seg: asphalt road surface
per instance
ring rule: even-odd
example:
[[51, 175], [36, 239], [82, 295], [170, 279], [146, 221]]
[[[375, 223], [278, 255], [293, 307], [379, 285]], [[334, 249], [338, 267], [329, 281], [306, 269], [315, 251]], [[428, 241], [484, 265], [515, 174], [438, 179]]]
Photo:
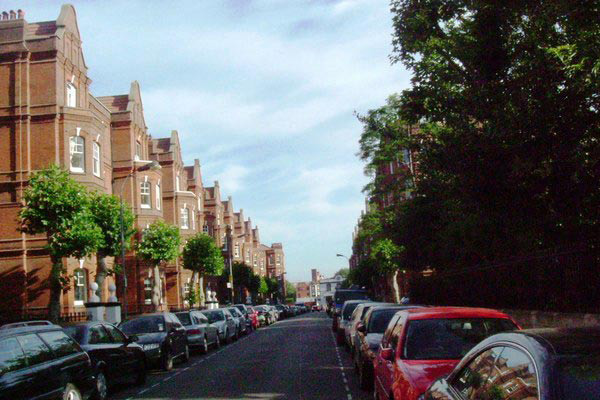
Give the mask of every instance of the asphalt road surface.
[[324, 312], [314, 312], [283, 320], [241, 338], [236, 342], [211, 351], [206, 355], [193, 355], [188, 363], [178, 364], [171, 372], [151, 371], [144, 386], [115, 388], [110, 395], [111, 399], [279, 399], [316, 399], [347, 400], [371, 399], [371, 394], [360, 390], [349, 354], [342, 348], [336, 348], [331, 329], [331, 320]]

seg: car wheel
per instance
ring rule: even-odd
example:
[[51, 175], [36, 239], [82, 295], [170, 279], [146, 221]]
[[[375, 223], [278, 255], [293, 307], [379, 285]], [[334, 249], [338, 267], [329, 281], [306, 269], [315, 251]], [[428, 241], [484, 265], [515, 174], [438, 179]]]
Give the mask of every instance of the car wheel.
[[161, 366], [163, 370], [167, 371], [171, 371], [173, 368], [173, 358], [169, 351], [168, 350], [163, 353], [163, 354], [161, 362]]
[[95, 390], [93, 394], [93, 399], [96, 400], [105, 400], [107, 396], [108, 390], [108, 386], [107, 382], [106, 377], [102, 371], [98, 371], [96, 378], [95, 386]]
[[140, 386], [146, 383], [147, 373], [145, 362], [141, 361], [138, 370], [136, 377], [135, 382], [136, 385]]
[[68, 383], [65, 387], [62, 397], [63, 400], [82, 400], [82, 398], [81, 394], [75, 385]]
[[184, 362], [188, 362], [190, 358], [190, 354], [189, 347], [186, 343], [184, 351], [182, 358]]
[[202, 345], [200, 351], [201, 349], [201, 353], [204, 354], [208, 353], [208, 342], [206, 336], [204, 336]]

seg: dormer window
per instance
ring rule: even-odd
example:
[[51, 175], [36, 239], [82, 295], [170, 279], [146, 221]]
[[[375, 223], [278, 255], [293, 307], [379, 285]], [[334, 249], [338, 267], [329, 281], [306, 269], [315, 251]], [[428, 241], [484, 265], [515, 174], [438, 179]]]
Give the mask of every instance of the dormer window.
[[81, 173], [85, 172], [85, 141], [83, 137], [77, 136], [71, 136], [70, 139], [70, 172], [76, 172]]
[[66, 103], [67, 107], [76, 107], [77, 105], [77, 90], [74, 84], [70, 82], [67, 82], [66, 87]]

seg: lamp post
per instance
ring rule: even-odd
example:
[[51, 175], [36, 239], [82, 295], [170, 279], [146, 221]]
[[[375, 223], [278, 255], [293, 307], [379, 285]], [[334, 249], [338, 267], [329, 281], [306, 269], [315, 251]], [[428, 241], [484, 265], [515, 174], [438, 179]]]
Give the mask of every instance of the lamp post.
[[232, 255], [233, 245], [232, 230], [230, 225], [226, 225], [226, 230], [227, 250], [228, 256], [229, 278], [230, 296], [231, 304], [234, 304], [234, 289], [233, 284], [232, 261]]
[[346, 256], [342, 254], [338, 254], [340, 253], [336, 254], [336, 257], [341, 257], [346, 258], [349, 264], [350, 264], [350, 259]]
[[[121, 251], [121, 263], [123, 274], [123, 292], [124, 314], [124, 319], [127, 319], [128, 310], [127, 297], [127, 289], [128, 285], [127, 274], [125, 266], [125, 249], [124, 226], [124, 212], [123, 191], [124, 185], [128, 178], [132, 176], [136, 172], [135, 165], [129, 174], [124, 177], [119, 190], [120, 206], [120, 229]], [[156, 161], [151, 161], [137, 169], [138, 173], [149, 170], [157, 170], [161, 168], [159, 163]]]

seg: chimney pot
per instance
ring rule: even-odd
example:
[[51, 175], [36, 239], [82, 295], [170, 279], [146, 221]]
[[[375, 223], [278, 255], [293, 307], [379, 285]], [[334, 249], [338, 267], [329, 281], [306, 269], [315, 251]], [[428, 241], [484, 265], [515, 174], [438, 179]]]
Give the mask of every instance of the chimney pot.
[[10, 16], [11, 21], [12, 20], [16, 19], [16, 14], [14, 10], [10, 10], [9, 12]]
[[9, 15], [8, 12], [4, 11], [2, 13], [2, 20], [7, 20], [9, 19]]
[[25, 13], [23, 10], [20, 9], [17, 11], [18, 19], [24, 19]]

